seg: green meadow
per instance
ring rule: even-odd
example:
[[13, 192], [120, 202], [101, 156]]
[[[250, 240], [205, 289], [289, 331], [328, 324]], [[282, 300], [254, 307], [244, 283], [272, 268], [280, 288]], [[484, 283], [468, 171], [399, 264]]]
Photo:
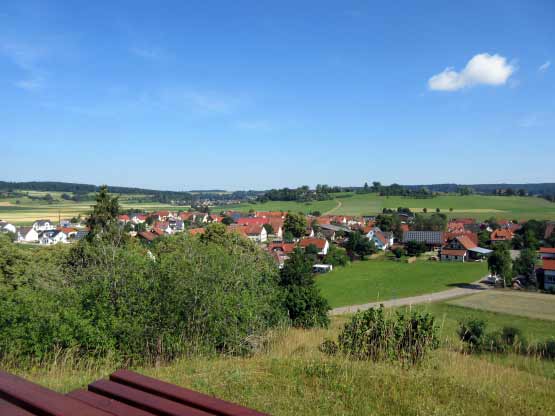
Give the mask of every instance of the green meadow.
[[487, 263], [462, 263], [417, 261], [411, 264], [386, 260], [368, 260], [353, 262], [344, 267], [337, 267], [331, 272], [317, 277], [317, 284], [323, 295], [329, 302], [332, 307], [336, 307], [354, 305], [419, 295], [451, 289], [458, 284], [470, 283], [479, 280], [487, 274]]

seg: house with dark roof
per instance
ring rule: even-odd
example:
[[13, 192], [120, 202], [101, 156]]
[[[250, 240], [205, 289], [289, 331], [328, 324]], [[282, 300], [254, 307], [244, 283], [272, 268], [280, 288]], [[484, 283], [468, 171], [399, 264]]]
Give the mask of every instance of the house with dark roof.
[[63, 231], [54, 229], [52, 230], [47, 230], [39, 233], [39, 245], [54, 245], [60, 243], [67, 243], [67, 235]]
[[52, 222], [48, 219], [42, 219], [34, 222], [32, 226], [37, 232], [40, 232], [54, 229], [55, 228]]
[[426, 244], [430, 248], [439, 248], [443, 245], [444, 241], [444, 233], [440, 231], [409, 231], [403, 233], [403, 245], [413, 241]]

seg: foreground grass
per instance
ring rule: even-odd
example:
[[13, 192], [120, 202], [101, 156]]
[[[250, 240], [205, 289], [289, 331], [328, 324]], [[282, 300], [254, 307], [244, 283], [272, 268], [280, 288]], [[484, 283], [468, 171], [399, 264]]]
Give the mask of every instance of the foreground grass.
[[[555, 381], [512, 366], [494, 356], [474, 357], [446, 348], [434, 352], [428, 360], [417, 368], [407, 369], [395, 364], [351, 361], [341, 357], [328, 357], [319, 352], [318, 345], [326, 338], [337, 336], [338, 330], [345, 318], [334, 318], [332, 326], [329, 330], [286, 330], [274, 334], [264, 351], [246, 358], [195, 357], [156, 367], [134, 368], [139, 372], [276, 415], [488, 415], [510, 414], [515, 415], [546, 415], [555, 413], [555, 403], [552, 399]], [[105, 377], [117, 367], [109, 360], [91, 363], [86, 361], [77, 362], [59, 357], [57, 361], [24, 371], [8, 369], [55, 390], [65, 392], [86, 386], [90, 381]], [[521, 358], [527, 361], [522, 364], [523, 368], [541, 363], [529, 364], [530, 358]]]
[[317, 284], [332, 307], [346, 306], [436, 292], [453, 288], [456, 284], [471, 283], [486, 275], [487, 267], [485, 263], [418, 262], [410, 264], [385, 260], [370, 260], [351, 263], [345, 267], [336, 268], [333, 272], [317, 277]]

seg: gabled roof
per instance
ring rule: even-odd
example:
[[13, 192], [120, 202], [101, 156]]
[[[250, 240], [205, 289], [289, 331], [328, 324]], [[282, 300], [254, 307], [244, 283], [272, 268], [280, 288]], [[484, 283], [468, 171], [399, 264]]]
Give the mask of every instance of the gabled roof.
[[319, 250], [323, 250], [326, 246], [327, 240], [323, 239], [315, 238], [304, 238], [306, 239], [302, 239], [299, 244], [301, 248], [305, 248], [309, 246], [309, 245], [313, 245], [317, 247]]
[[459, 241], [459, 242], [465, 249], [466, 250], [477, 247], [477, 244], [473, 241], [466, 235], [461, 235], [455, 238]]
[[248, 217], [250, 218], [240, 218], [235, 222], [240, 225], [259, 225], [261, 226], [269, 222], [267, 221], [270, 221], [266, 218]]
[[490, 237], [491, 241], [505, 241], [510, 240], [512, 239], [514, 235], [512, 231], [511, 230], [503, 229], [498, 229], [493, 231]]
[[149, 231], [143, 231], [136, 234], [140, 237], [150, 242], [157, 238], [159, 236]]
[[374, 234], [375, 237], [384, 245], [386, 245], [388, 242], [386, 237], [384, 233], [380, 231], [376, 231]]
[[271, 252], [280, 251], [287, 254], [293, 252], [295, 248], [296, 245], [293, 243], [273, 243], [268, 246], [268, 250]]
[[249, 224], [239, 228], [245, 228], [245, 234], [251, 236], [257, 236], [261, 234], [263, 229], [263, 225], [255, 224]]

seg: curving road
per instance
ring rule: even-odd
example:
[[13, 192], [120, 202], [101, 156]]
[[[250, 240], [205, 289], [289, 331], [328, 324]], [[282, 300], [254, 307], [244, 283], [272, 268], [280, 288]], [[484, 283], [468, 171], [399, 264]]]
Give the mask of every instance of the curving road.
[[427, 294], [378, 302], [374, 302], [358, 305], [345, 306], [332, 309], [329, 313], [331, 315], [335, 315], [350, 314], [382, 305], [387, 308], [394, 307], [415, 305], [417, 304], [430, 303], [449, 299], [478, 292], [479, 291], [490, 289], [490, 287], [480, 281], [479, 281], [466, 285], [462, 285], [456, 288], [434, 293]]

